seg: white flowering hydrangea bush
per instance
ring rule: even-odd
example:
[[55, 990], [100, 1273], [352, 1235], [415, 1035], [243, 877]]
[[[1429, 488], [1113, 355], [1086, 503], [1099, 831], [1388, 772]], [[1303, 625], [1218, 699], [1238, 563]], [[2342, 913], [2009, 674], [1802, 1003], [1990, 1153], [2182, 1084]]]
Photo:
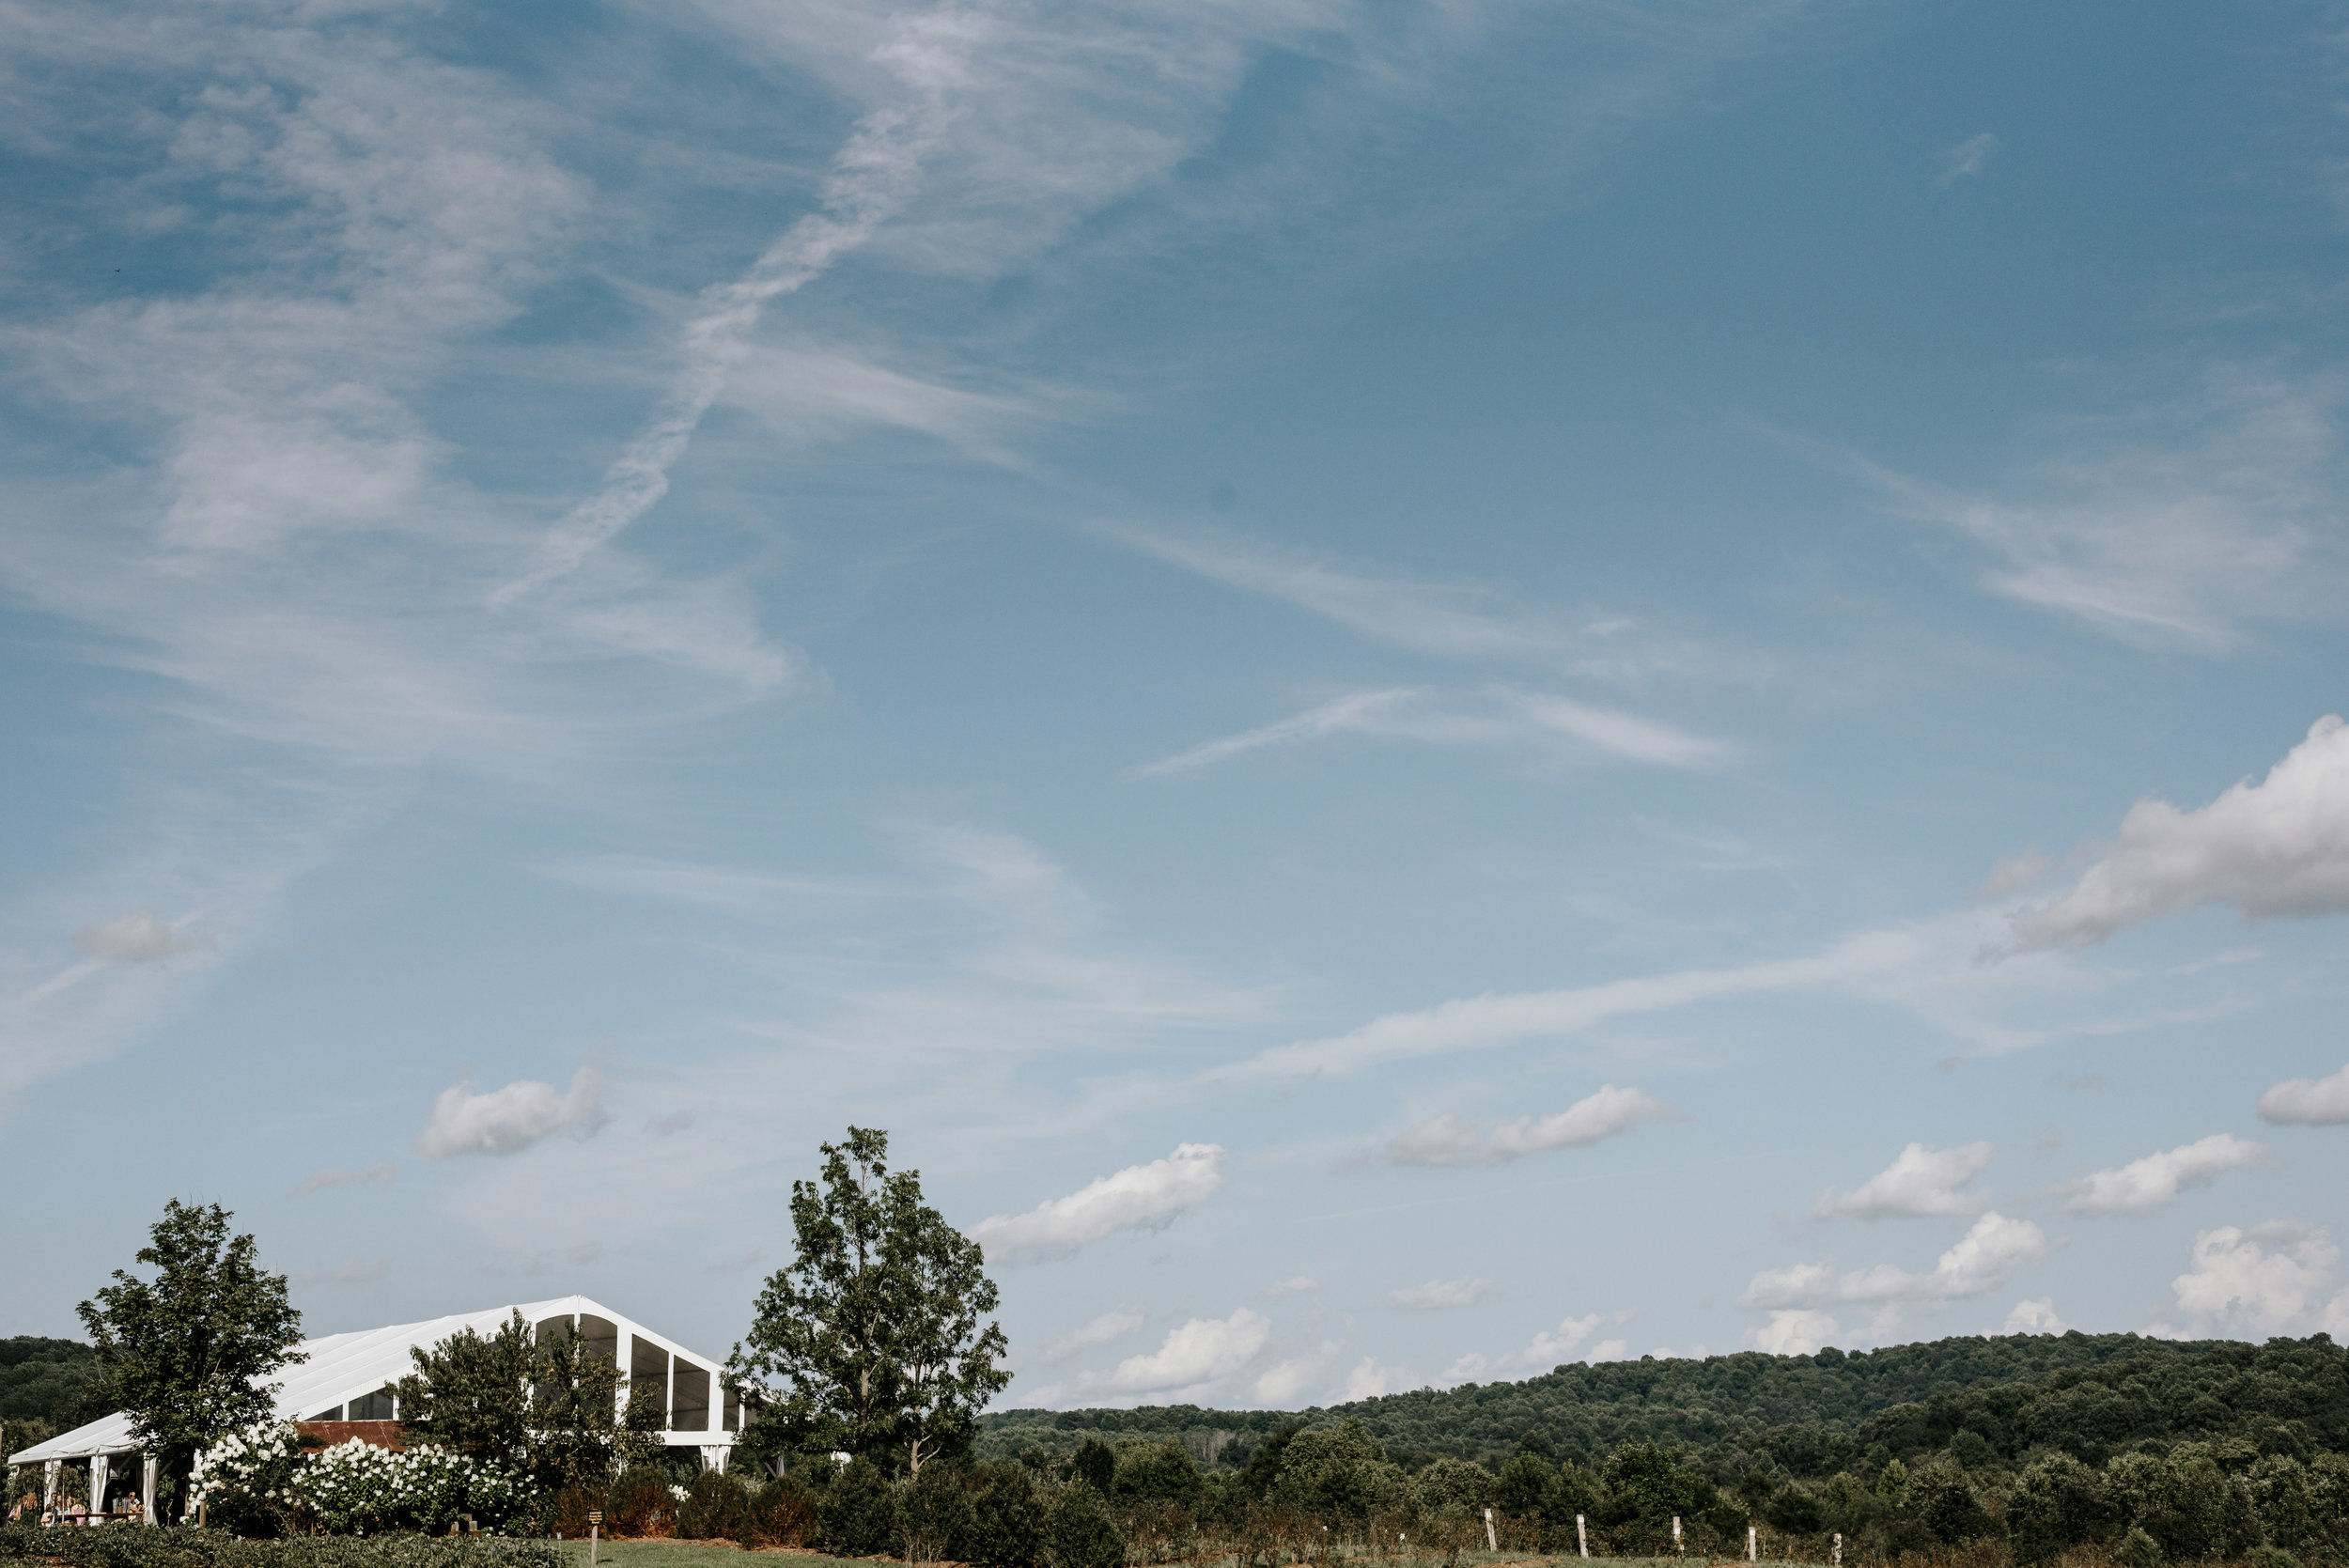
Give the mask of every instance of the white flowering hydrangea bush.
[[493, 1463], [478, 1463], [447, 1450], [425, 1447], [395, 1452], [353, 1438], [304, 1458], [292, 1424], [270, 1421], [236, 1434], [197, 1457], [193, 1494], [205, 1502], [207, 1522], [247, 1536], [319, 1531], [334, 1534], [374, 1534], [409, 1529], [439, 1534], [468, 1514], [483, 1530], [498, 1532], [527, 1514], [532, 1498], [523, 1481]]
[[241, 1536], [269, 1536], [283, 1533], [298, 1505], [293, 1484], [302, 1468], [302, 1450], [295, 1427], [288, 1421], [263, 1421], [234, 1433], [196, 1456], [191, 1479], [191, 1500], [203, 1503], [206, 1522]]
[[438, 1533], [467, 1514], [485, 1530], [500, 1530], [526, 1510], [531, 1495], [521, 1480], [492, 1463], [479, 1463], [446, 1450], [424, 1447], [394, 1452], [353, 1439], [324, 1450], [295, 1474], [293, 1491], [303, 1511], [328, 1532], [361, 1534], [403, 1529]]

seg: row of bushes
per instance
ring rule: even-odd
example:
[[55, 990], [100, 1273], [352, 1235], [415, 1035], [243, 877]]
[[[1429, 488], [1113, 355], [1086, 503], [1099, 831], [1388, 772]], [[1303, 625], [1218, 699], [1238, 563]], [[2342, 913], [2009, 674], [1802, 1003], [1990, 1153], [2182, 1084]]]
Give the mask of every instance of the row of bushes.
[[240, 1536], [262, 1538], [319, 1532], [365, 1535], [404, 1530], [441, 1535], [461, 1518], [489, 1532], [530, 1532], [536, 1523], [533, 1495], [519, 1478], [495, 1464], [475, 1461], [445, 1449], [428, 1447], [394, 1451], [352, 1439], [306, 1456], [293, 1424], [272, 1421], [235, 1434], [197, 1457], [190, 1495], [203, 1504], [205, 1520]]
[[86, 1529], [45, 1529], [20, 1523], [0, 1526], [0, 1562], [62, 1562], [69, 1568], [563, 1568], [561, 1550], [549, 1541], [417, 1534], [308, 1536], [276, 1540], [242, 1539], [221, 1529], [186, 1527], [161, 1529], [120, 1523]]

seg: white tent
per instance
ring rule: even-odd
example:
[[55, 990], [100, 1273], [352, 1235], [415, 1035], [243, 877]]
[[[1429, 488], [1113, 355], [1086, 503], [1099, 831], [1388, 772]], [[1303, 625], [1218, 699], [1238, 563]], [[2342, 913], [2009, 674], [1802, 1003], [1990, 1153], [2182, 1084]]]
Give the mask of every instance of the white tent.
[[[272, 1406], [276, 1418], [300, 1421], [387, 1421], [397, 1419], [397, 1402], [388, 1386], [414, 1371], [411, 1349], [430, 1347], [467, 1327], [488, 1336], [518, 1312], [542, 1340], [562, 1333], [577, 1334], [587, 1351], [612, 1358], [628, 1376], [630, 1390], [649, 1386], [661, 1391], [664, 1413], [663, 1444], [698, 1448], [705, 1465], [722, 1469], [741, 1425], [739, 1396], [722, 1387], [722, 1362], [700, 1356], [581, 1295], [305, 1341], [299, 1348], [303, 1358], [278, 1372]], [[119, 1411], [7, 1457], [10, 1466], [43, 1465], [51, 1494], [60, 1464], [86, 1458], [92, 1462], [92, 1507], [101, 1504], [113, 1456], [138, 1453], [129, 1415]], [[143, 1467], [141, 1494], [151, 1514], [154, 1478], [151, 1465]]]

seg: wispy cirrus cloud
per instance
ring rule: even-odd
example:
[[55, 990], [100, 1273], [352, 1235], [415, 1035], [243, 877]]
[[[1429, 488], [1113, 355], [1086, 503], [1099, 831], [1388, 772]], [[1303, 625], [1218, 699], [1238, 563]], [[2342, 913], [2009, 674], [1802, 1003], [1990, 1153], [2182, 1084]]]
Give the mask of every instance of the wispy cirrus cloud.
[[2196, 389], [2100, 424], [2074, 421], [2063, 449], [2006, 487], [2030, 498], [2013, 499], [1932, 484], [1825, 442], [1781, 436], [1791, 448], [1871, 488], [1896, 512], [1963, 534], [2002, 562], [1984, 578], [1991, 592], [2078, 620], [2123, 642], [2217, 655], [2239, 644], [2249, 627], [2338, 617], [2348, 541], [2341, 523], [2341, 384], [2337, 377], [2297, 377], [2266, 365], [2232, 365], [2214, 368]]
[[308, 1196], [322, 1190], [390, 1184], [396, 1179], [396, 1167], [389, 1162], [377, 1162], [355, 1171], [331, 1167], [319, 1170], [297, 1184], [291, 1190], [293, 1196]]
[[1455, 693], [1412, 687], [1346, 694], [1285, 719], [1202, 744], [1136, 769], [1144, 777], [1190, 774], [1260, 750], [1303, 744], [1341, 735], [1444, 746], [1555, 746], [1561, 741], [1613, 759], [1682, 768], [1716, 767], [1735, 755], [1735, 748], [1641, 715], [1588, 705], [1560, 695], [1496, 688], [1474, 693]]
[[1426, 1311], [1455, 1309], [1470, 1306], [1492, 1294], [1498, 1287], [1494, 1281], [1482, 1277], [1448, 1280], [1431, 1280], [1416, 1286], [1399, 1288], [1389, 1293], [1384, 1299], [1387, 1306], [1412, 1311]]

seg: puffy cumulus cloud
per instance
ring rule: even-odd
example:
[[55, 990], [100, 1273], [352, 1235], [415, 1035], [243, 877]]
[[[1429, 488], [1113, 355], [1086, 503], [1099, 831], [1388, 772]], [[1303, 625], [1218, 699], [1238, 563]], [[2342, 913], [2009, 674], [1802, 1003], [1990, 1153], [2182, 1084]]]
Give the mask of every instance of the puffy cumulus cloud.
[[1341, 1347], [1333, 1341], [1325, 1341], [1309, 1352], [1278, 1361], [1260, 1374], [1252, 1386], [1252, 1393], [1258, 1405], [1276, 1407], [1293, 1406], [1318, 1379]]
[[2095, 1172], [2058, 1191], [2068, 1194], [2067, 1207], [2071, 1212], [2092, 1216], [2132, 1213], [2169, 1204], [2186, 1189], [2209, 1186], [2219, 1174], [2248, 1167], [2276, 1163], [2266, 1145], [2221, 1133], [2143, 1157], [2118, 1168]]
[[1740, 1306], [1775, 1311], [1822, 1308], [1839, 1304], [1939, 1303], [1973, 1296], [1997, 1289], [2013, 1271], [2046, 1255], [2053, 1244], [2036, 1224], [1989, 1211], [1980, 1217], [1963, 1238], [1941, 1254], [1933, 1270], [1918, 1274], [1889, 1264], [1842, 1274], [1820, 1263], [1758, 1272], [1739, 1298]]
[[1562, 1111], [1539, 1117], [1524, 1116], [1484, 1132], [1455, 1113], [1445, 1113], [1416, 1125], [1389, 1141], [1386, 1157], [1395, 1164], [1439, 1167], [1503, 1164], [1529, 1154], [1588, 1145], [1631, 1130], [1648, 1121], [1670, 1114], [1670, 1107], [1641, 1090], [1609, 1084]]
[[[2283, 1332], [2307, 1319], [2326, 1291], [2339, 1251], [2322, 1228], [2293, 1221], [2272, 1221], [2245, 1230], [2232, 1226], [2199, 1233], [2190, 1248], [2188, 1271], [2173, 1279], [2172, 1288], [2179, 1310], [2198, 1332], [2270, 1335]], [[2171, 1333], [2167, 1326], [2155, 1326], [2156, 1333]]]
[[491, 1091], [477, 1091], [469, 1083], [457, 1084], [440, 1093], [417, 1141], [418, 1152], [428, 1158], [438, 1159], [474, 1154], [505, 1156], [518, 1153], [556, 1133], [565, 1131], [582, 1139], [593, 1135], [607, 1120], [601, 1109], [602, 1079], [593, 1067], [581, 1067], [567, 1093], [539, 1080], [519, 1080]]
[[1146, 1319], [1146, 1311], [1139, 1306], [1120, 1306], [1054, 1338], [1037, 1358], [1045, 1364], [1053, 1364], [1090, 1349], [1113, 1342], [1140, 1328]]
[[993, 1256], [1011, 1258], [1062, 1255], [1124, 1230], [1154, 1231], [1170, 1224], [1185, 1211], [1210, 1199], [1223, 1188], [1225, 1150], [1217, 1144], [1183, 1143], [1166, 1158], [1127, 1168], [1096, 1180], [1073, 1194], [1045, 1202], [1024, 1215], [991, 1216], [972, 1227], [969, 1234]]
[[347, 1171], [332, 1167], [321, 1170], [305, 1178], [292, 1188], [292, 1196], [307, 1196], [321, 1190], [391, 1183], [396, 1177], [396, 1167], [389, 1162], [377, 1162], [356, 1171]]
[[2349, 1122], [2349, 1063], [2322, 1079], [2292, 1079], [2276, 1083], [2261, 1095], [2255, 1108], [2263, 1120], [2279, 1125], [2337, 1125]]
[[2349, 728], [2338, 715], [2326, 715], [2261, 783], [2240, 782], [2203, 807], [2186, 812], [2157, 799], [2139, 801], [2070, 889], [2047, 904], [2020, 911], [2015, 918], [2017, 937], [2029, 948], [2089, 946], [2144, 921], [2209, 905], [2235, 907], [2249, 920], [2313, 917], [2349, 909]]
[[1453, 1280], [1431, 1280], [1420, 1285], [1398, 1289], [1390, 1293], [1384, 1300], [1388, 1306], [1410, 1310], [1438, 1310], [1469, 1306], [1491, 1294], [1498, 1286], [1489, 1279], [1475, 1278]]
[[1812, 1355], [1840, 1334], [1839, 1323], [1829, 1312], [1809, 1309], [1781, 1309], [1771, 1312], [1766, 1324], [1748, 1330], [1744, 1338], [1750, 1347], [1771, 1355]]
[[1343, 1386], [1342, 1397], [1345, 1403], [1375, 1398], [1409, 1388], [1410, 1374], [1401, 1363], [1381, 1363], [1375, 1357], [1366, 1356], [1348, 1372]]
[[1823, 1219], [1877, 1219], [1890, 1218], [1946, 1217], [1972, 1214], [1984, 1205], [1977, 1196], [1961, 1190], [1982, 1173], [1996, 1155], [1996, 1146], [1984, 1141], [1937, 1152], [1913, 1141], [1887, 1168], [1850, 1193], [1826, 1189], [1813, 1206], [1813, 1215]]
[[1270, 1320], [1243, 1307], [1223, 1319], [1191, 1319], [1169, 1332], [1159, 1350], [1123, 1359], [1106, 1380], [1108, 1386], [1125, 1393], [1197, 1388], [1216, 1383], [1240, 1370], [1267, 1346], [1271, 1333]]
[[2062, 1334], [2071, 1327], [2055, 1312], [2050, 1296], [2018, 1302], [2011, 1311], [2005, 1320], [2002, 1331], [2007, 1334]]
[[[1554, 1329], [1540, 1330], [1523, 1350], [1497, 1358], [1475, 1352], [1459, 1357], [1447, 1371], [1444, 1381], [1451, 1383], [1529, 1368], [1547, 1371], [1574, 1358], [1576, 1351], [1605, 1325], [1619, 1325], [1629, 1321], [1633, 1313], [1623, 1310], [1609, 1316], [1596, 1313], [1563, 1318]], [[1627, 1350], [1627, 1341], [1610, 1340], [1596, 1345], [1584, 1359], [1594, 1361], [1623, 1358]]]
[[75, 933], [73, 946], [93, 957], [118, 963], [148, 963], [163, 960], [198, 944], [194, 939], [179, 937], [172, 925], [148, 911], [138, 909]]

